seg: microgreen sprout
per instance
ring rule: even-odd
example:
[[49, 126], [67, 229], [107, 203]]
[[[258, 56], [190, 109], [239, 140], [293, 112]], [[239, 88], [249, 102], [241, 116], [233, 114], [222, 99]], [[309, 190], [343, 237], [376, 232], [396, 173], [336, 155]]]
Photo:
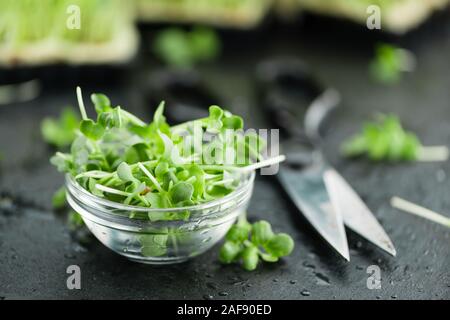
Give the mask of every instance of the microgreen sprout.
[[72, 143], [75, 138], [76, 133], [80, 120], [78, 115], [72, 108], [68, 107], [63, 109], [58, 120], [50, 117], [45, 118], [41, 123], [41, 132], [44, 140], [48, 143], [60, 149], [68, 146]]
[[392, 45], [384, 43], [379, 43], [375, 49], [375, 56], [370, 65], [370, 71], [373, 78], [381, 83], [392, 84], [399, 81], [403, 72], [410, 72], [414, 70], [416, 62], [414, 56], [410, 51], [396, 47]]
[[196, 27], [189, 31], [185, 31], [179, 28], [170, 28], [160, 31], [156, 36], [153, 46], [155, 54], [163, 61], [167, 64], [174, 67], [191, 67], [199, 62], [208, 61], [212, 60], [218, 56], [221, 44], [219, 38], [213, 29], [202, 27]]
[[290, 236], [284, 233], [275, 234], [272, 230], [271, 226], [268, 222], [263, 220], [250, 224], [243, 215], [239, 217], [238, 221], [230, 229], [226, 235], [224, 244], [222, 246], [219, 253], [219, 260], [223, 263], [227, 264], [235, 262], [241, 261], [244, 269], [251, 271], [256, 269], [260, 259], [266, 262], [277, 262], [282, 257], [289, 255], [292, 251], [294, 247], [294, 242]]
[[423, 146], [416, 135], [403, 129], [397, 116], [389, 115], [379, 115], [374, 122], [368, 122], [364, 124], [362, 132], [345, 141], [342, 145], [341, 150], [344, 155], [348, 157], [353, 157], [365, 155], [370, 159], [376, 161], [380, 161], [384, 160], [391, 161], [444, 161], [448, 159], [449, 152], [447, 146]]

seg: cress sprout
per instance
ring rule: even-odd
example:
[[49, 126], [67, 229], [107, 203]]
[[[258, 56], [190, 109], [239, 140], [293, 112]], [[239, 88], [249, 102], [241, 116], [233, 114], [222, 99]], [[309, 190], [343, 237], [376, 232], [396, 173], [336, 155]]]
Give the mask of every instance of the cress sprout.
[[220, 52], [221, 48], [221, 45], [219, 37], [213, 29], [205, 27], [195, 27], [190, 31], [186, 31], [180, 28], [173, 27], [160, 31], [156, 36], [153, 45], [153, 49], [158, 58], [170, 66], [175, 67], [191, 67], [199, 62], [210, 61], [216, 58]]
[[219, 259], [222, 263], [227, 264], [240, 261], [243, 268], [249, 271], [255, 270], [260, 260], [267, 262], [277, 262], [282, 257], [289, 255], [292, 251], [294, 247], [294, 242], [290, 236], [284, 233], [275, 234], [272, 230], [271, 226], [268, 222], [263, 220], [251, 224], [246, 220], [245, 216], [241, 216], [236, 223], [230, 229], [226, 235], [226, 239], [219, 252]]
[[376, 161], [438, 161], [445, 161], [448, 157], [448, 148], [445, 146], [423, 146], [415, 134], [404, 130], [400, 122], [399, 118], [393, 115], [380, 115], [374, 121], [365, 123], [361, 132], [349, 138], [342, 144], [341, 149], [344, 156], [349, 157], [355, 157], [365, 155], [371, 160]]

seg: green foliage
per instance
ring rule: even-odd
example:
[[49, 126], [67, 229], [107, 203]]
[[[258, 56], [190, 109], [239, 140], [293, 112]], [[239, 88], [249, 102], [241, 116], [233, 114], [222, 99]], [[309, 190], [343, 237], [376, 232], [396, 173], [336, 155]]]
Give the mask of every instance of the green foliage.
[[41, 131], [44, 141], [60, 149], [66, 147], [70, 145], [74, 139], [76, 135], [76, 131], [79, 125], [80, 119], [79, 117], [72, 108], [67, 107], [63, 109], [59, 118], [59, 119], [48, 117], [44, 119], [41, 123]]
[[69, 213], [68, 220], [67, 224], [68, 224], [70, 230], [74, 231], [83, 227], [84, 226], [84, 222], [81, 216], [81, 215], [74, 211], [70, 211]]
[[270, 224], [266, 221], [262, 220], [251, 224], [248, 221], [241, 217], [236, 224], [232, 226], [225, 237], [225, 241], [219, 252], [219, 259], [222, 263], [229, 264], [235, 262], [241, 261], [243, 268], [249, 271], [255, 270], [258, 264], [260, 259], [267, 262], [276, 262], [282, 257], [287, 256], [291, 253], [294, 247], [294, 242], [290, 236], [284, 233], [274, 234]]
[[[53, 41], [57, 44], [62, 41], [67, 47], [67, 43], [102, 43], [110, 41], [129, 19], [132, 6], [128, 1], [78, 0], [45, 0], [41, 1], [27, 0], [1, 0], [0, 5], [0, 44], [16, 48], [42, 41]], [[66, 11], [74, 5], [80, 8], [80, 29], [74, 29], [68, 28], [66, 22], [71, 20], [73, 13]]]
[[422, 146], [416, 135], [403, 129], [399, 120], [396, 116], [390, 115], [380, 115], [375, 122], [369, 122], [364, 125], [360, 133], [352, 137], [343, 143], [341, 149], [343, 154], [347, 157], [353, 157], [365, 155], [370, 159], [376, 161], [380, 161], [384, 160], [391, 161], [410, 161], [415, 160], [419, 157], [419, 152]]
[[66, 190], [64, 186], [62, 187], [60, 187], [54, 194], [52, 198], [52, 204], [54, 209], [61, 209], [65, 207], [66, 205]]
[[372, 76], [376, 81], [387, 84], [393, 84], [397, 82], [401, 79], [402, 72], [406, 71], [405, 67], [408, 63], [408, 58], [403, 49], [400, 49], [392, 45], [381, 43], [376, 46], [375, 51], [375, 56], [373, 60], [370, 64], [369, 69]]
[[220, 40], [214, 30], [204, 27], [196, 27], [189, 31], [185, 31], [179, 28], [169, 28], [161, 31], [157, 34], [153, 45], [154, 51], [158, 58], [163, 61], [168, 65], [176, 67], [191, 67], [199, 62], [214, 60], [219, 54], [221, 45]]

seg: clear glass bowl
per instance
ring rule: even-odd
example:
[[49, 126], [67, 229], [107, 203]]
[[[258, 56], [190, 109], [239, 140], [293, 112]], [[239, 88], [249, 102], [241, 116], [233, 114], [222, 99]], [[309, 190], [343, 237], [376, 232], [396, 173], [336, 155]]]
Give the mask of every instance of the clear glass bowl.
[[223, 237], [239, 215], [246, 211], [252, 193], [255, 174], [245, 176], [237, 189], [225, 197], [199, 205], [179, 208], [157, 209], [126, 205], [107, 200], [93, 195], [79, 185], [70, 175], [66, 175], [67, 200], [71, 207], [80, 214], [89, 230], [107, 247], [133, 261], [151, 264], [165, 264], [181, 262], [205, 252], [218, 242]]

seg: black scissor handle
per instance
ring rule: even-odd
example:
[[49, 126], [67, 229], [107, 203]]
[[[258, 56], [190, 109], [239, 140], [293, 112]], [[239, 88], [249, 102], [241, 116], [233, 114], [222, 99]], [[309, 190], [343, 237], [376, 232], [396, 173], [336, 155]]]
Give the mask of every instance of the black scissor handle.
[[308, 139], [305, 134], [304, 120], [311, 103], [324, 91], [324, 87], [313, 77], [306, 64], [302, 61], [296, 58], [278, 58], [261, 62], [257, 68], [257, 79], [262, 99], [262, 106], [268, 114], [267, 119], [275, 126], [280, 129], [291, 138], [307, 141]]

